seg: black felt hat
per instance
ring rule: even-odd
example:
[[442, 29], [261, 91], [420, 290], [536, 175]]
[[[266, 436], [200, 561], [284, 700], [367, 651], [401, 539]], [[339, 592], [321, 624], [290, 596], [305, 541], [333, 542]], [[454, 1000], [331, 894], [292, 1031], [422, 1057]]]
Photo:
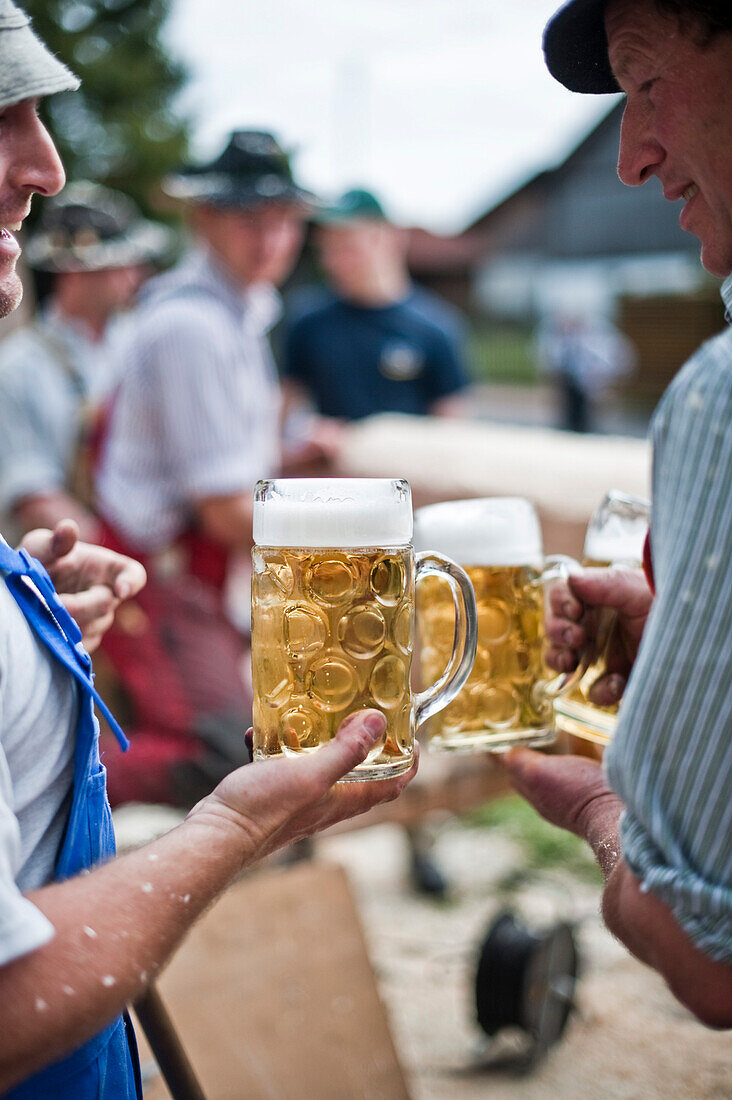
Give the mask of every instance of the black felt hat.
[[282, 149], [272, 134], [262, 131], [242, 131], [233, 132], [226, 147], [219, 156], [207, 164], [185, 168], [165, 179], [162, 184], [163, 191], [172, 197], [189, 202], [225, 207], [248, 208], [277, 203], [295, 203], [315, 208], [318, 204], [314, 196], [295, 183], [288, 154]]
[[543, 46], [546, 63], [550, 72], [559, 82], [572, 91], [595, 94], [620, 92], [619, 87], [610, 67], [604, 18], [607, 0], [571, 0], [558, 10], [548, 23], [544, 31]]

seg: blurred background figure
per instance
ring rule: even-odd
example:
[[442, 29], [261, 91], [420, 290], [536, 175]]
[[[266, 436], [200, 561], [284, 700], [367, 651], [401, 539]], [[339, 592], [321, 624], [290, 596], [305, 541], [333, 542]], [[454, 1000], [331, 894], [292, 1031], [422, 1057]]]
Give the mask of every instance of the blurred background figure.
[[576, 432], [588, 432], [593, 430], [593, 406], [617, 383], [634, 371], [636, 356], [632, 343], [609, 322], [566, 312], [555, 316], [538, 331], [537, 350], [540, 369], [556, 382], [561, 404], [559, 428]]
[[[233, 566], [242, 566], [251, 549], [253, 489], [257, 479], [282, 471], [279, 384], [267, 337], [281, 310], [276, 286], [286, 278], [299, 255], [305, 221], [314, 199], [295, 183], [287, 156], [270, 133], [237, 130], [219, 157], [204, 166], [186, 168], [163, 182], [164, 191], [183, 202], [193, 242], [177, 266], [145, 286], [124, 350], [124, 365], [111, 404], [100, 455], [97, 489], [105, 542], [144, 562], [149, 584], [105, 638], [104, 650], [119, 679], [133, 751], [110, 766], [109, 793], [113, 805], [132, 800], [192, 805], [232, 768], [247, 761], [243, 733], [251, 719], [248, 679], [248, 636], [229, 619], [226, 594]], [[318, 451], [315, 443], [298, 457], [310, 461]]]
[[163, 254], [168, 239], [165, 229], [142, 219], [133, 202], [124, 194], [82, 180], [67, 186], [61, 195], [46, 202], [37, 231], [31, 238], [26, 252], [41, 292], [42, 304], [36, 316], [0, 344], [0, 507], [21, 535], [35, 527], [52, 527], [63, 517], [77, 520], [84, 540], [96, 541], [97, 521], [91, 507], [91, 451], [98, 408], [115, 381], [115, 355], [110, 330], [117, 315], [128, 306], [149, 269], [148, 265]]
[[286, 342], [284, 370], [288, 395], [293, 404], [307, 396], [323, 416], [352, 420], [383, 412], [459, 416], [465, 413], [464, 392], [467, 384], [461, 319], [454, 309], [411, 283], [406, 262], [407, 234], [388, 220], [380, 203], [368, 190], [348, 190], [334, 205], [314, 214], [316, 251], [329, 288], [305, 291], [293, 302]]

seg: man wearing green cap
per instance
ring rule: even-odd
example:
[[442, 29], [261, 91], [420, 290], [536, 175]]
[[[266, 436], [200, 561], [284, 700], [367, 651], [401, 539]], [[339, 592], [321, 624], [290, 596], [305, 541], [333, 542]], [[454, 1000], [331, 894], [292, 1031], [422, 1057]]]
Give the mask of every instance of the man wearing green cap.
[[[732, 584], [732, 331], [729, 327], [692, 357], [666, 392], [653, 420], [653, 508], [646, 559], [647, 587], [635, 575], [595, 569], [573, 578], [554, 608], [552, 660], [558, 668], [572, 667], [592, 625], [592, 609], [605, 605], [617, 610], [623, 663], [604, 687], [622, 690], [623, 672], [630, 674], [615, 737], [601, 766], [579, 757], [543, 757], [528, 750], [517, 750], [505, 760], [517, 788], [550, 820], [581, 835], [592, 845], [606, 878], [602, 909], [608, 926], [638, 958], [659, 970], [677, 997], [710, 1027], [732, 1027], [732, 620], [729, 613]], [[626, 92], [617, 171], [624, 183], [636, 187], [657, 176], [666, 200], [681, 202], [680, 226], [700, 239], [703, 266], [720, 279], [729, 322], [732, 311], [732, 9], [727, 0], [570, 0], [549, 23], [543, 44], [551, 73], [571, 90], [593, 93]]]
[[[276, 761], [237, 770], [195, 808], [183, 824], [153, 844], [117, 859], [93, 705], [101, 707], [123, 745], [126, 740], [94, 688], [91, 664], [76, 623], [59, 600], [46, 571], [27, 552], [14, 550], [0, 537], [0, 1029], [0, 1093], [9, 1100], [142, 1100], [142, 1090], [134, 1036], [123, 1006], [138, 997], [181, 940], [191, 923], [248, 864], [282, 845], [397, 795], [409, 779], [332, 787], [335, 782], [364, 759], [384, 732], [384, 716], [368, 710], [351, 717], [328, 746], [306, 759]], [[77, 87], [76, 79], [55, 60], [33, 34], [26, 16], [9, 0], [0, 0], [0, 317], [17, 307], [23, 290], [15, 268], [20, 252], [14, 234], [28, 213], [33, 193], [52, 195], [61, 189], [65, 178], [56, 151], [36, 112], [39, 96]], [[85, 590], [94, 576], [110, 586], [122, 578], [128, 590], [140, 587], [140, 571], [90, 547], [66, 564], [78, 589]], [[50, 533], [41, 533], [33, 542], [51, 553], [61, 550]]]
[[376, 197], [364, 189], [347, 191], [335, 204], [315, 213], [317, 253], [330, 288], [323, 292], [307, 291], [293, 306], [287, 337], [284, 370], [292, 402], [304, 391], [322, 415], [349, 420], [387, 411], [418, 415], [462, 415], [465, 411], [463, 395], [466, 383], [461, 322], [455, 310], [411, 283], [406, 262], [407, 233], [390, 222]]

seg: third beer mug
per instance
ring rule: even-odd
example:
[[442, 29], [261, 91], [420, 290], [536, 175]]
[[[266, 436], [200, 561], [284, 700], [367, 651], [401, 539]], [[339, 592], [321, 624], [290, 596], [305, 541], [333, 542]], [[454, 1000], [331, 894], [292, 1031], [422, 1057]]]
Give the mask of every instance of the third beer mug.
[[[606, 745], [614, 732], [617, 719], [618, 704], [603, 707], [591, 699], [592, 688], [608, 671], [607, 663], [614, 636], [616, 617], [614, 610], [605, 608], [601, 610], [591, 652], [586, 655], [585, 668], [577, 685], [571, 693], [555, 702], [555, 722], [558, 730], [598, 745]], [[608, 493], [591, 519], [585, 538], [583, 564], [592, 567], [614, 566], [640, 568], [642, 561], [643, 547], [650, 516], [650, 505], [647, 501], [612, 490]]]
[[[475, 604], [471, 585], [463, 570], [436, 554], [413, 555], [411, 490], [406, 482], [371, 479], [283, 479], [260, 482], [255, 492], [252, 600], [252, 642], [254, 750], [256, 758], [309, 752], [333, 737], [343, 718], [357, 710], [375, 706], [387, 716], [386, 738], [347, 779], [378, 779], [401, 773], [411, 767], [415, 726], [452, 700], [467, 679], [475, 652]], [[414, 585], [420, 577], [438, 573], [445, 578], [459, 624], [444, 672], [429, 689], [413, 697], [410, 681], [414, 628]]]
[[[433, 545], [462, 564], [473, 584], [477, 606], [477, 652], [474, 667], [462, 692], [429, 724], [430, 748], [437, 751], [506, 750], [516, 746], [545, 744], [553, 740], [552, 702], [557, 693], [572, 686], [569, 677], [558, 677], [544, 663], [544, 584], [554, 577], [566, 574], [565, 567], [544, 558], [538, 517], [530, 502], [517, 498], [492, 498], [441, 503], [420, 509], [415, 516], [415, 546]], [[439, 578], [427, 578], [420, 587], [417, 598], [422, 672], [430, 679], [446, 664], [455, 625], [449, 595]]]

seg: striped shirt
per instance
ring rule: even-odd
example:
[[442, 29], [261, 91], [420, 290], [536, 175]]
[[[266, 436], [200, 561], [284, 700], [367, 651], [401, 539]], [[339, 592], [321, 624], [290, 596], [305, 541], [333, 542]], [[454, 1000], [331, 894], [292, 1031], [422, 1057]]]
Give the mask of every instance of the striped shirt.
[[[605, 757], [609, 782], [627, 807], [620, 822], [624, 860], [645, 889], [659, 896], [698, 948], [713, 958], [732, 964], [732, 328], [700, 347], [668, 389], [653, 420], [653, 498], [651, 532], [656, 595], [623, 704], [617, 734]], [[732, 275], [721, 288], [729, 317], [732, 312]]]
[[140, 552], [159, 550], [174, 541], [190, 524], [194, 502], [208, 497], [252, 491], [257, 479], [275, 474], [279, 463], [279, 385], [266, 334], [280, 312], [279, 296], [271, 285], [259, 285], [243, 290], [202, 249], [189, 253], [175, 269], [147, 283], [140, 304], [129, 325], [129, 341], [123, 353], [121, 378], [115, 396], [97, 484], [99, 510]]

